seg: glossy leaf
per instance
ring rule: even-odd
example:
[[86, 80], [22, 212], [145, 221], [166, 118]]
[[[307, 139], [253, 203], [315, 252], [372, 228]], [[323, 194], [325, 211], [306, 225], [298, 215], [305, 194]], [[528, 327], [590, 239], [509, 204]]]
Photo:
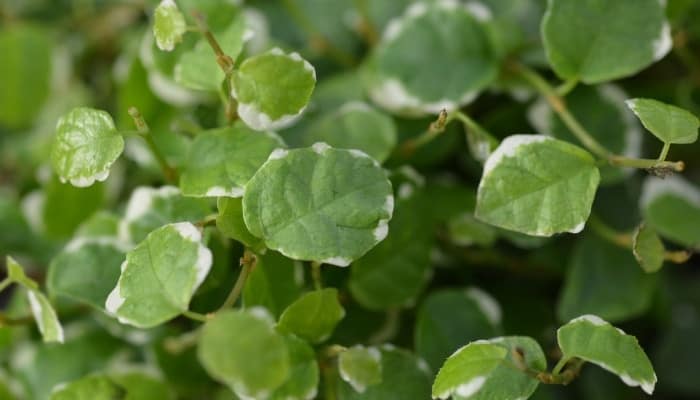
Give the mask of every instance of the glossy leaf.
[[194, 225], [185, 222], [166, 225], [152, 232], [132, 250], [127, 253], [126, 260], [121, 266], [121, 275], [117, 284], [106, 300], [105, 309], [118, 318], [120, 322], [139, 327], [152, 327], [167, 321], [187, 310], [191, 297], [206, 277], [212, 265], [212, 255], [210, 250], [203, 246], [200, 232]]
[[116, 285], [120, 275], [120, 266], [124, 260], [125, 250], [124, 246], [112, 238], [102, 237], [101, 238], [75, 239], [68, 244], [64, 250], [53, 259], [49, 267], [46, 283], [50, 294], [66, 296], [78, 301], [88, 304], [103, 311], [107, 297], [112, 289]]
[[324, 142], [336, 148], [351, 149], [357, 149], [364, 152], [381, 163], [389, 157], [397, 142], [397, 129], [393, 120], [388, 116], [361, 102], [355, 102], [346, 104], [334, 113], [323, 117], [311, 126], [301, 140], [304, 145], [309, 146], [317, 142]]
[[336, 325], [345, 316], [345, 311], [339, 302], [337, 289], [333, 288], [328, 288], [306, 293], [288, 307], [281, 315], [278, 325], [281, 330], [293, 333], [301, 338], [313, 343], [319, 343], [325, 341], [332, 333]]
[[663, 265], [665, 254], [665, 248], [663, 243], [656, 232], [650, 227], [643, 223], [635, 231], [633, 238], [633, 253], [639, 264], [645, 272], [650, 273], [658, 271]]
[[498, 69], [498, 61], [490, 41], [487, 25], [490, 15], [483, 7], [467, 5], [451, 1], [439, 0], [428, 2], [416, 2], [408, 8], [403, 16], [393, 19], [387, 26], [378, 45], [375, 49], [369, 66], [368, 89], [373, 101], [390, 111], [408, 115], [437, 114], [443, 109], [454, 110], [472, 101], [482, 89], [495, 80]]
[[626, 334], [595, 315], [586, 315], [575, 319], [560, 328], [557, 332], [557, 339], [564, 358], [579, 358], [597, 365], [606, 370], [619, 376], [622, 381], [629, 386], [639, 386], [650, 396], [653, 392], [657, 379], [650, 361], [638, 343], [636, 337]]
[[566, 321], [580, 315], [593, 313], [610, 321], [623, 321], [642, 314], [650, 307], [657, 286], [655, 276], [646, 274], [641, 270], [631, 252], [594, 235], [585, 235], [576, 245], [572, 254], [557, 307], [557, 316], [560, 321]]
[[311, 148], [275, 151], [247, 184], [243, 202], [243, 213], [246, 224], [253, 235], [263, 238], [267, 247], [276, 250], [293, 259], [316, 261], [341, 266], [345, 266], [361, 256], [385, 238], [388, 232], [388, 223], [393, 211], [393, 197], [390, 183], [377, 163], [362, 152], [356, 151], [333, 149], [321, 142]]
[[70, 181], [73, 186], [84, 187], [92, 185], [96, 181], [104, 181], [108, 177], [110, 167], [121, 154], [124, 148], [124, 139], [117, 131], [111, 116], [105, 111], [82, 107], [77, 107], [66, 114], [57, 122], [56, 135], [51, 152], [51, 164], [62, 182]]
[[627, 101], [627, 105], [637, 116], [641, 121], [645, 128], [665, 143], [676, 144], [688, 144], [697, 141], [698, 137], [698, 128], [700, 128], [700, 120], [693, 114], [679, 107], [667, 104], [651, 99], [632, 99]]
[[181, 42], [183, 35], [188, 31], [184, 17], [173, 0], [162, 0], [159, 5], [155, 8], [154, 15], [153, 32], [157, 45], [161, 50], [168, 51], [172, 51], [175, 47], [175, 45]]
[[466, 342], [497, 336], [501, 330], [501, 310], [497, 301], [490, 295], [477, 288], [471, 288], [464, 290], [445, 290], [433, 292], [423, 303], [419, 309], [417, 314], [414, 338], [416, 353], [425, 359], [432, 368], [437, 371], [443, 364], [445, 360]]
[[233, 89], [232, 93], [238, 102], [238, 113], [240, 117], [247, 125], [256, 130], [280, 129], [290, 125], [299, 117], [306, 107], [316, 82], [316, 73], [314, 67], [305, 60], [297, 53], [288, 54], [276, 48], [263, 54], [246, 59], [234, 73], [232, 81]]
[[678, 176], [672, 176], [665, 179], [650, 177], [644, 183], [640, 200], [640, 207], [647, 223], [662, 236], [672, 241], [685, 246], [696, 247], [700, 246], [700, 189], [695, 185]]
[[243, 217], [242, 199], [238, 198], [220, 197], [217, 201], [217, 205], [219, 213], [216, 220], [217, 228], [226, 236], [238, 241], [246, 246], [260, 252], [265, 248], [262, 239], [258, 238], [251, 234], [245, 224]]
[[432, 398], [447, 399], [453, 396], [457, 397], [468, 398], [479, 391], [493, 371], [506, 359], [508, 350], [500, 346], [486, 342], [472, 342], [458, 350], [448, 358], [436, 376], [432, 389]]
[[256, 308], [246, 311], [222, 311], [205, 324], [199, 341], [198, 352], [199, 359], [209, 374], [217, 380], [224, 383], [240, 396], [265, 399], [288, 379], [291, 372], [290, 357], [284, 337], [274, 331], [271, 319], [263, 309]]
[[[542, 31], [547, 57], [554, 70], [561, 78], [569, 80], [581, 80], [589, 85], [626, 77], [635, 74], [652, 63], [661, 59], [669, 52], [672, 46], [669, 26], [665, 16], [665, 4], [656, 0], [623, 0], [611, 2], [592, 0], [571, 1], [567, 0], [553, 0], [548, 2], [548, 7], [542, 23]], [[596, 21], [595, 25], [589, 22]]]
[[257, 132], [238, 122], [234, 126], [206, 131], [198, 134], [191, 146], [188, 158], [188, 162], [181, 176], [180, 185], [183, 195], [201, 197], [242, 197], [246, 183], [267, 159], [273, 149], [286, 147], [281, 138], [272, 132]]
[[381, 383], [382, 379], [382, 375], [381, 352], [377, 348], [360, 346], [358, 345], [348, 349], [338, 356], [338, 370], [340, 375], [343, 380], [351, 385], [358, 393], [362, 393], [370, 386]]
[[482, 221], [496, 226], [530, 235], [546, 237], [565, 232], [577, 233], [582, 230], [589, 215], [600, 177], [598, 169], [592, 156], [581, 148], [562, 141], [538, 135], [516, 135], [506, 138], [487, 160], [479, 186], [475, 216]]

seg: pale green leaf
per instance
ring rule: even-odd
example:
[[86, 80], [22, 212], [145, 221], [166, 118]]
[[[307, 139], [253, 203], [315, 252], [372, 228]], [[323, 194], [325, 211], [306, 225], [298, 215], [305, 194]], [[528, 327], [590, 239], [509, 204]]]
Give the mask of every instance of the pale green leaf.
[[642, 314], [650, 307], [657, 285], [656, 276], [644, 273], [639, 267], [629, 248], [625, 249], [592, 234], [585, 234], [576, 244], [570, 259], [566, 275], [557, 306], [557, 316], [560, 321], [567, 321], [582, 314], [595, 314], [610, 321], [623, 321]]
[[56, 134], [51, 151], [51, 164], [62, 182], [70, 181], [72, 185], [79, 187], [86, 187], [91, 185], [96, 181], [105, 181], [109, 174], [109, 169], [121, 154], [124, 148], [124, 139], [116, 129], [112, 117], [105, 111], [83, 107], [73, 109], [59, 119], [56, 130]]
[[477, 341], [469, 344], [459, 349], [447, 359], [435, 378], [432, 389], [432, 397], [444, 400], [454, 396], [468, 398], [479, 391], [486, 382], [489, 376], [506, 358], [508, 353], [507, 349], [492, 343]]
[[310, 292], [303, 295], [288, 307], [282, 314], [278, 323], [279, 328], [283, 331], [290, 332], [304, 339], [313, 343], [320, 343], [327, 339], [332, 333], [335, 327], [344, 316], [345, 312], [339, 302], [337, 289], [333, 288], [327, 288]]
[[640, 208], [649, 226], [653, 228], [662, 236], [672, 241], [685, 246], [696, 247], [700, 246], [700, 189], [683, 178], [674, 175], [663, 179], [652, 177], [647, 178], [643, 186], [640, 201]]
[[38, 28], [39, 24], [29, 24], [27, 19], [18, 23], [4, 23], [0, 33], [0, 52], [2, 59], [0, 66], [0, 118], [0, 125], [13, 129], [21, 129], [29, 126], [38, 114], [48, 97], [51, 83], [52, 55], [50, 31]]
[[492, 296], [477, 288], [469, 288], [465, 290], [442, 290], [431, 293], [422, 304], [417, 313], [414, 340], [416, 352], [419, 356], [423, 357], [434, 370], [438, 370], [447, 358], [465, 343], [484, 338], [497, 336], [501, 330], [501, 310], [499, 304]]
[[382, 379], [382, 375], [381, 352], [377, 348], [358, 345], [352, 347], [341, 353], [338, 357], [338, 370], [340, 375], [343, 380], [351, 385], [357, 392], [362, 393], [370, 386], [381, 383]]
[[7, 274], [9, 279], [14, 282], [30, 290], [38, 290], [38, 284], [34, 280], [30, 278], [26, 275], [22, 266], [11, 256], [7, 256], [6, 258]]
[[175, 45], [181, 42], [183, 37], [187, 30], [187, 26], [184, 17], [173, 0], [162, 0], [155, 9], [154, 13], [153, 32], [157, 45], [161, 50], [168, 51], [172, 51], [175, 47]]
[[289, 259], [276, 252], [268, 252], [263, 255], [258, 255], [258, 261], [256, 267], [250, 274], [242, 295], [242, 302], [245, 307], [260, 306], [264, 307], [276, 317], [280, 316], [285, 309], [301, 295], [304, 282], [303, 270], [301, 263]]
[[430, 398], [430, 386], [433, 375], [423, 360], [404, 350], [397, 349], [390, 345], [385, 345], [379, 348], [381, 355], [381, 382], [367, 387], [365, 391], [361, 393], [357, 391], [348, 383], [338, 376], [338, 385], [337, 400], [385, 400], [390, 399], [413, 400], [425, 400]]
[[263, 238], [267, 247], [276, 250], [293, 259], [315, 261], [341, 266], [345, 266], [361, 256], [385, 238], [388, 232], [388, 223], [393, 211], [393, 196], [391, 186], [386, 174], [376, 162], [360, 151], [333, 149], [323, 143], [318, 143], [311, 148], [275, 151], [247, 184], [243, 201], [244, 221], [253, 235]]
[[186, 221], [199, 222], [210, 214], [210, 203], [205, 199], [183, 197], [178, 188], [170, 186], [165, 186], [158, 188], [141, 186], [134, 189], [128, 202], [124, 216], [119, 227], [119, 239], [126, 243], [139, 243], [153, 230], [169, 223]]
[[80, 379], [67, 383], [63, 383], [55, 386], [51, 394], [50, 400], [112, 400], [124, 398], [125, 394], [123, 389], [118, 386], [107, 377], [102, 375], [85, 376]]
[[698, 128], [700, 128], [700, 120], [693, 114], [682, 108], [667, 104], [651, 99], [632, 99], [627, 101], [627, 105], [637, 116], [641, 121], [645, 128], [665, 143], [676, 144], [685, 144], [694, 143], [698, 138]]
[[267, 159], [273, 149], [286, 147], [281, 138], [272, 132], [260, 132], [252, 130], [243, 123], [239, 122], [231, 127], [222, 128], [206, 131], [198, 134], [191, 146], [187, 164], [184, 169], [180, 181], [180, 187], [184, 196], [209, 197], [242, 197], [246, 183]]
[[53, 258], [49, 266], [46, 283], [49, 292], [53, 295], [62, 295], [90, 305], [103, 311], [105, 302], [111, 290], [115, 287], [120, 275], [120, 266], [124, 260], [125, 250], [124, 246], [112, 238], [105, 237], [97, 238], [77, 238], [70, 242], [63, 251]]
[[312, 400], [317, 396], [319, 381], [319, 368], [314, 349], [305, 341], [291, 334], [286, 334], [284, 337], [289, 354], [290, 366], [290, 371], [289, 376], [285, 383], [274, 391], [269, 398], [271, 400]]
[[364, 307], [375, 310], [379, 310], [395, 307], [399, 307], [412, 303], [423, 290], [431, 278], [431, 264], [430, 255], [433, 244], [432, 232], [424, 227], [423, 210], [416, 197], [398, 201], [396, 212], [389, 224], [389, 234], [386, 239], [352, 265], [350, 273], [349, 288], [354, 298]]
[[[225, 76], [216, 60], [216, 56], [207, 40], [202, 37], [194, 48], [183, 53], [174, 67], [174, 78], [176, 82], [190, 89], [218, 92], [222, 86]], [[246, 22], [240, 12], [235, 18], [223, 31], [214, 34], [224, 53], [235, 60], [241, 52], [246, 38]]]
[[487, 160], [479, 186], [475, 216], [484, 222], [507, 229], [535, 236], [542, 236], [546, 237], [565, 232], [577, 233], [582, 230], [589, 215], [600, 177], [594, 158], [586, 151], [574, 145], [555, 139], [539, 135], [514, 135], [506, 138]]
[[262, 251], [265, 247], [262, 239], [258, 238], [251, 234], [245, 224], [243, 217], [242, 198], [219, 197], [217, 201], [217, 205], [219, 213], [216, 220], [216, 226], [222, 234], [237, 241], [258, 252]]
[[264, 400], [290, 377], [291, 364], [289, 352], [284, 337], [274, 330], [271, 318], [262, 308], [255, 308], [245, 311], [222, 311], [205, 324], [199, 341], [198, 352], [199, 360], [210, 375], [217, 380], [226, 384], [239, 395]]
[[644, 223], [642, 223], [635, 231], [633, 238], [633, 253], [639, 264], [645, 272], [650, 273], [658, 271], [663, 265], [665, 254], [665, 247], [655, 230]]
[[544, 372], [547, 368], [547, 362], [543, 350], [537, 342], [530, 337], [508, 336], [491, 339], [485, 342], [498, 346], [507, 350], [507, 357], [489, 375], [486, 381], [475, 394], [466, 397], [458, 395], [454, 396], [455, 400], [469, 399], [474, 400], [490, 400], [494, 399], [517, 400], [529, 398], [537, 388], [540, 382], [529, 373], [524, 371], [526, 367], [529, 371]]
[[568, 359], [576, 357], [595, 364], [608, 371], [618, 375], [623, 382], [629, 386], [639, 386], [650, 396], [653, 392], [657, 379], [650, 361], [634, 336], [629, 335], [598, 317], [593, 315], [586, 315], [574, 319], [557, 330], [557, 339], [564, 358]]
[[490, 18], [488, 11], [481, 7], [444, 0], [427, 2], [416, 2], [407, 9], [404, 15], [393, 20], [388, 24], [372, 56], [369, 66], [368, 87], [371, 98], [385, 109], [406, 115], [437, 114], [443, 109], [454, 110], [472, 101], [479, 92], [495, 80], [498, 72], [498, 61], [489, 38], [487, 23]]
[[565, 80], [580, 80], [589, 84], [604, 82], [633, 75], [652, 63], [661, 59], [670, 51], [672, 44], [669, 26], [665, 16], [665, 3], [658, 0], [620, 0], [610, 1], [588, 0], [550, 0], [542, 24], [542, 33], [547, 57], [555, 72]]
[[41, 334], [44, 342], [53, 342], [64, 343], [64, 332], [56, 313], [53, 307], [46, 296], [38, 290], [27, 289], [27, 296], [34, 319]]
[[335, 148], [356, 149], [363, 151], [379, 162], [383, 162], [389, 157], [397, 142], [397, 128], [392, 118], [361, 102], [353, 102], [346, 104], [334, 113], [322, 117], [309, 128], [302, 138], [302, 143], [307, 146], [317, 142], [325, 142]]
[[304, 110], [310, 98], [316, 82], [316, 73], [314, 67], [305, 60], [297, 53], [288, 54], [279, 49], [275, 48], [263, 54], [246, 59], [234, 73], [232, 81], [233, 89], [232, 93], [238, 102], [238, 113], [240, 117], [247, 125], [256, 130], [280, 129], [290, 125], [299, 117]]
[[201, 233], [195, 226], [187, 222], [164, 225], [150, 233], [146, 238], [127, 254], [126, 259], [121, 266], [121, 275], [118, 282], [106, 300], [105, 309], [118, 318], [120, 322], [139, 327], [152, 327], [167, 321], [187, 310], [191, 298], [196, 290], [206, 277], [212, 265], [212, 253], [202, 243]]

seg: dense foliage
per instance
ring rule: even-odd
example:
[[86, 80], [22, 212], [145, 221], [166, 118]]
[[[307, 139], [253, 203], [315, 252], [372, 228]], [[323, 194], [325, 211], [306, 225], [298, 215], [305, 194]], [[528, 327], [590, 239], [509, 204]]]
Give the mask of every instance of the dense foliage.
[[700, 283], [696, 253], [700, 248], [700, 172], [698, 138], [700, 103], [700, 3], [693, 0], [161, 0], [25, 0], [0, 2], [0, 250], [7, 275], [0, 282], [0, 399], [118, 399], [403, 400], [638, 399], [645, 394], [668, 400], [700, 397]]

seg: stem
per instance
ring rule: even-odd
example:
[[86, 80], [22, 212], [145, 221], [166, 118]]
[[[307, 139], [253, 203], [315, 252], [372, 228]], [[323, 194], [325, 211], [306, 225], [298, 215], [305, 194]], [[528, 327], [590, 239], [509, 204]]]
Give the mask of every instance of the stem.
[[136, 107], [130, 107], [128, 111], [129, 114], [132, 118], [137, 128], [140, 137], [142, 137], [146, 142], [151, 152], [161, 168], [167, 181], [171, 183], [177, 182], [178, 178], [178, 174], [176, 170], [168, 164], [167, 160], [158, 148], [150, 133], [149, 127]]
[[323, 286], [321, 274], [321, 263], [319, 262], [314, 261], [312, 262], [311, 263], [311, 272], [315, 290], [320, 290]]
[[7, 287], [13, 283], [13, 281], [9, 276], [7, 277], [1, 281], [0, 282], [0, 292], [4, 291]]
[[227, 77], [229, 77], [234, 67], [234, 62], [232, 58], [226, 54], [225, 54], [220, 45], [210, 30], [203, 15], [197, 11], [193, 11], [192, 13], [199, 31], [205, 38], [215, 54], [217, 63]]
[[581, 124], [571, 113], [568, 109], [564, 101], [553, 87], [541, 76], [533, 70], [521, 64], [515, 64], [512, 69], [535, 88], [546, 100], [567, 127], [587, 149], [614, 166], [627, 167], [646, 169], [656, 174], [665, 175], [668, 171], [677, 172], [683, 171], [685, 166], [682, 161], [674, 162], [646, 159], [629, 158], [624, 156], [614, 154], [601, 145]]
[[682, 264], [688, 261], [692, 255], [692, 253], [688, 251], [682, 250], [684, 251], [666, 251], [664, 254], [664, 260], [671, 262], [675, 264]]
[[386, 318], [384, 323], [380, 329], [371, 336], [367, 341], [371, 344], [381, 344], [389, 341], [395, 337], [399, 330], [400, 326], [400, 308], [391, 308], [386, 311]]
[[631, 249], [633, 246], [633, 234], [619, 232], [604, 223], [601, 219], [594, 215], [590, 215], [588, 222], [589, 226], [600, 236], [606, 240], [620, 247]]
[[183, 351], [196, 345], [199, 338], [200, 330], [196, 329], [185, 333], [179, 336], [165, 338], [163, 344], [164, 348], [171, 354], [179, 354], [183, 352]]
[[33, 316], [27, 316], [16, 318], [12, 318], [3, 313], [0, 313], [0, 327], [9, 326], [16, 326], [30, 324], [33, 320]]
[[554, 375], [559, 375], [561, 371], [566, 365], [569, 361], [571, 359], [562, 357], [558, 362], [553, 369], [551, 374]]
[[243, 256], [240, 260], [240, 264], [242, 268], [236, 281], [233, 288], [220, 308], [220, 310], [232, 307], [235, 305], [245, 286], [248, 276], [257, 264], [257, 257], [250, 249], [246, 248]]
[[661, 162], [665, 161], [669, 151], [671, 144], [669, 143], [664, 143], [664, 144], [659, 157], [657, 161]]
[[203, 219], [193, 224], [198, 227], [203, 228], [208, 225], [214, 224], [217, 220], [218, 214], [212, 214], [207, 216]]
[[406, 141], [401, 146], [400, 151], [404, 156], [408, 157], [414, 153], [418, 149], [426, 145], [431, 142], [444, 132], [447, 125], [455, 116], [454, 113], [448, 114], [444, 108], [439, 114], [437, 120], [431, 123], [428, 129], [422, 134]]
[[374, 46], [378, 42], [379, 38], [379, 34], [370, 17], [369, 9], [368, 7], [367, 0], [354, 0], [355, 7], [360, 15], [362, 19], [360, 28], [365, 38], [370, 46]]
[[211, 317], [207, 315], [195, 312], [188, 310], [186, 310], [181, 314], [188, 318], [196, 321], [203, 322], [207, 322]]
[[578, 81], [577, 79], [572, 79], [566, 81], [556, 88], [556, 91], [559, 96], [564, 97], [567, 95], [577, 87]]

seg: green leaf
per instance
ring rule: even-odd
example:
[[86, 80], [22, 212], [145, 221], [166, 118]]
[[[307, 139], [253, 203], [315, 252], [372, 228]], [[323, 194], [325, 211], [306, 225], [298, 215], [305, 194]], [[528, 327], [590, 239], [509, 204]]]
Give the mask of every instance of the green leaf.
[[2, 63], [0, 63], [0, 116], [0, 125], [13, 129], [20, 129], [30, 126], [46, 101], [49, 94], [51, 78], [52, 60], [52, 48], [50, 33], [35, 26], [24, 24], [21, 20], [16, 23], [5, 23], [0, 31], [0, 54], [2, 54]]
[[341, 377], [344, 381], [348, 383], [359, 393], [363, 393], [370, 386], [381, 383], [382, 379], [382, 374], [381, 353], [377, 348], [371, 347], [368, 348], [360, 345], [356, 345], [341, 353], [338, 357], [338, 370]]
[[414, 337], [416, 353], [425, 359], [434, 370], [438, 370], [447, 358], [466, 342], [499, 335], [501, 328], [501, 309], [496, 300], [488, 294], [477, 288], [469, 288], [465, 290], [442, 290], [431, 293], [423, 303], [417, 313]]
[[490, 375], [507, 357], [507, 349], [492, 343], [481, 341], [470, 343], [458, 350], [448, 358], [438, 373], [433, 384], [432, 393], [432, 398], [447, 399], [452, 396], [463, 398], [469, 398], [480, 390]]
[[175, 45], [181, 42], [183, 37], [187, 30], [187, 26], [184, 17], [173, 0], [162, 0], [156, 8], [154, 13], [153, 32], [158, 48], [165, 51], [172, 51], [175, 47]]
[[436, 114], [443, 109], [454, 110], [471, 102], [479, 92], [495, 80], [499, 64], [490, 41], [487, 24], [490, 17], [483, 7], [462, 4], [451, 1], [416, 2], [408, 8], [403, 16], [389, 22], [372, 56], [369, 67], [368, 85], [369, 93], [373, 101], [390, 111], [407, 115]]
[[48, 291], [53, 295], [62, 295], [87, 304], [100, 310], [104, 310], [105, 302], [110, 292], [116, 285], [120, 275], [120, 267], [126, 251], [124, 245], [109, 237], [100, 237], [98, 238], [79, 238], [72, 241], [51, 261], [46, 280]]
[[326, 288], [304, 294], [287, 308], [282, 314], [278, 323], [279, 328], [284, 331], [290, 332], [304, 339], [313, 343], [319, 343], [325, 341], [332, 333], [336, 325], [345, 316], [345, 311], [339, 302], [337, 289], [333, 288]]
[[86, 187], [91, 185], [96, 181], [105, 181], [109, 174], [109, 169], [121, 154], [124, 148], [124, 140], [117, 130], [111, 116], [105, 111], [82, 107], [73, 109], [59, 119], [56, 130], [56, 135], [51, 151], [51, 164], [62, 182], [70, 181], [72, 185], [79, 187]]
[[492, 227], [478, 220], [470, 213], [464, 213], [457, 217], [448, 221], [447, 228], [449, 236], [452, 242], [460, 246], [468, 246], [475, 245], [487, 247], [493, 245], [497, 238], [497, 231]]
[[141, 186], [134, 189], [127, 205], [124, 217], [119, 226], [119, 239], [126, 243], [139, 243], [153, 230], [169, 223], [185, 221], [195, 222], [200, 221], [210, 214], [210, 205], [206, 199], [190, 198], [182, 196], [178, 188], [170, 186], [165, 186], [158, 188], [145, 187]]
[[547, 57], [555, 72], [562, 78], [568, 80], [581, 80], [589, 85], [626, 77], [635, 74], [652, 63], [661, 59], [670, 51], [672, 44], [669, 26], [665, 16], [665, 3], [654, 0], [626, 0], [612, 1], [584, 0], [575, 1], [563, 0], [550, 0], [542, 24], [542, 33]]
[[27, 289], [27, 296], [34, 319], [41, 334], [44, 342], [53, 342], [64, 343], [64, 332], [56, 313], [52, 305], [44, 294], [37, 290]]
[[258, 255], [258, 261], [256, 267], [250, 274], [246, 283], [242, 296], [243, 305], [247, 308], [254, 306], [263, 306], [276, 317], [280, 316], [284, 310], [298, 298], [301, 294], [304, 281], [303, 271], [301, 263], [289, 259], [275, 252], [268, 252], [263, 255]]
[[475, 394], [465, 397], [457, 395], [454, 399], [461, 400], [466, 398], [474, 400], [511, 399], [515, 400], [529, 398], [537, 388], [540, 381], [522, 369], [526, 368], [531, 371], [544, 372], [547, 368], [547, 362], [543, 351], [538, 343], [530, 337], [508, 336], [491, 339], [485, 342], [501, 347], [507, 351], [507, 356], [489, 375]]
[[290, 375], [291, 364], [289, 352], [284, 337], [274, 331], [271, 317], [261, 308], [254, 308], [246, 311], [226, 311], [217, 313], [215, 317], [204, 325], [199, 343], [198, 352], [199, 360], [210, 375], [217, 380], [226, 384], [240, 396], [264, 399], [287, 380]]
[[86, 377], [67, 383], [63, 383], [56, 386], [51, 394], [51, 400], [112, 400], [124, 398], [125, 394], [124, 390], [118, 386], [107, 377], [102, 375], [95, 375]]
[[338, 381], [339, 386], [337, 394], [337, 400], [385, 400], [390, 399], [413, 400], [424, 400], [429, 398], [432, 374], [423, 360], [406, 351], [398, 349], [390, 345], [385, 345], [380, 348], [381, 358], [381, 383], [368, 386], [364, 392], [359, 393], [339, 376]]
[[150, 373], [145, 371], [141, 372], [135, 369], [134, 371], [122, 372], [110, 376], [111, 380], [126, 391], [126, 400], [174, 400], [175, 396], [169, 386], [163, 381], [155, 377]]
[[629, 250], [618, 246], [592, 234], [586, 234], [575, 246], [569, 262], [568, 269], [557, 306], [557, 316], [560, 321], [566, 321], [583, 314], [595, 314], [610, 321], [623, 321], [642, 314], [650, 307], [657, 285], [656, 276], [643, 273]]
[[247, 125], [256, 130], [280, 129], [294, 123], [304, 110], [310, 98], [316, 82], [316, 73], [314, 67], [305, 60], [297, 53], [286, 54], [282, 50], [275, 48], [263, 54], [246, 59], [235, 72], [232, 79], [233, 89], [232, 93], [238, 102], [238, 113], [240, 117]]
[[694, 143], [698, 138], [698, 128], [700, 128], [700, 120], [693, 114], [682, 108], [667, 104], [651, 99], [632, 99], [625, 102], [628, 106], [637, 116], [641, 121], [645, 128], [648, 130], [664, 143], [677, 144], [687, 144]]
[[420, 216], [423, 209], [416, 197], [398, 201], [395, 215], [389, 223], [389, 234], [386, 239], [352, 265], [350, 273], [349, 288], [354, 298], [364, 307], [375, 310], [379, 310], [404, 306], [413, 302], [423, 290], [431, 278], [431, 263], [430, 256], [433, 245], [432, 232], [423, 225], [425, 220]]
[[[575, 116], [583, 127], [602, 145], [611, 152], [633, 158], [641, 157], [643, 135], [638, 122], [631, 111], [623, 104], [628, 95], [618, 86], [611, 84], [605, 84], [593, 87], [581, 85], [566, 95], [566, 104], [571, 114]], [[580, 144], [578, 140], [547, 103], [546, 99], [541, 98], [528, 110], [528, 119], [539, 133], [543, 134], [575, 144]], [[619, 182], [629, 175], [631, 170], [603, 164], [600, 168], [601, 176], [601, 184], [611, 184]]]
[[38, 284], [31, 278], [27, 277], [22, 266], [11, 256], [6, 256], [7, 273], [8, 277], [11, 281], [20, 285], [30, 290], [38, 290]]
[[[43, 229], [49, 237], [60, 239], [68, 239], [73, 235], [80, 224], [103, 206], [105, 198], [105, 185], [101, 183], [95, 184], [88, 188], [79, 188], [69, 184], [64, 184], [54, 178], [44, 187], [44, 198], [40, 213]], [[80, 203], [80, 207], [74, 206]]]
[[217, 201], [217, 205], [219, 213], [216, 220], [216, 226], [222, 234], [237, 241], [258, 252], [262, 251], [265, 247], [262, 239], [258, 238], [251, 234], [245, 224], [243, 217], [242, 198], [236, 198], [220, 197]]
[[638, 343], [636, 337], [626, 334], [595, 315], [586, 315], [574, 319], [557, 330], [557, 339], [564, 358], [568, 359], [576, 357], [595, 364], [608, 371], [618, 375], [623, 382], [629, 386], [640, 386], [650, 396], [653, 392], [657, 379], [650, 361]]
[[164, 225], [152, 232], [132, 250], [127, 253], [126, 260], [121, 266], [121, 275], [117, 284], [106, 300], [105, 309], [118, 318], [120, 322], [143, 328], [155, 326], [171, 319], [187, 310], [191, 298], [196, 290], [206, 277], [212, 265], [212, 255], [210, 250], [203, 246], [201, 234], [195, 226], [186, 222]]
[[346, 104], [332, 114], [322, 117], [308, 129], [302, 139], [302, 145], [309, 146], [317, 142], [324, 142], [336, 148], [355, 149], [363, 151], [381, 163], [389, 157], [397, 142], [397, 128], [392, 118], [361, 102], [352, 102]]
[[319, 367], [314, 350], [308, 343], [292, 334], [289, 334], [284, 336], [289, 354], [290, 364], [290, 371], [289, 376], [285, 383], [274, 391], [270, 396], [269, 400], [310, 400], [316, 398], [318, 390], [319, 378]]
[[[183, 86], [191, 89], [218, 92], [225, 78], [224, 73], [216, 61], [216, 56], [209, 43], [203, 38], [198, 41], [194, 48], [183, 53], [174, 67], [174, 80]], [[238, 14], [225, 30], [214, 34], [224, 53], [235, 60], [241, 52], [246, 38], [246, 25], [242, 14]]]
[[253, 235], [263, 238], [267, 247], [276, 250], [293, 259], [315, 261], [341, 266], [345, 266], [361, 256], [385, 238], [388, 232], [388, 223], [393, 211], [393, 198], [391, 186], [386, 174], [376, 162], [360, 151], [333, 149], [323, 143], [318, 143], [310, 148], [275, 151], [247, 184], [243, 202], [243, 211], [246, 224]]
[[546, 237], [565, 232], [577, 233], [582, 230], [589, 215], [600, 177], [595, 161], [589, 153], [574, 145], [544, 136], [536, 135], [514, 135], [506, 138], [487, 160], [479, 186], [475, 216], [484, 222], [503, 228], [535, 236]]
[[181, 176], [180, 187], [184, 196], [209, 197], [242, 197], [246, 183], [267, 159], [271, 152], [277, 148], [286, 147], [282, 139], [273, 132], [257, 132], [238, 122], [234, 126], [206, 131], [198, 134], [191, 146], [187, 163]]
[[665, 247], [655, 230], [644, 223], [642, 223], [635, 231], [633, 238], [633, 253], [639, 264], [645, 272], [650, 273], [658, 271], [663, 265], [665, 257]]
[[700, 246], [700, 193], [698, 187], [676, 175], [663, 179], [652, 177], [647, 178], [643, 186], [639, 205], [646, 222], [662, 236], [672, 241], [685, 246], [696, 247]]

